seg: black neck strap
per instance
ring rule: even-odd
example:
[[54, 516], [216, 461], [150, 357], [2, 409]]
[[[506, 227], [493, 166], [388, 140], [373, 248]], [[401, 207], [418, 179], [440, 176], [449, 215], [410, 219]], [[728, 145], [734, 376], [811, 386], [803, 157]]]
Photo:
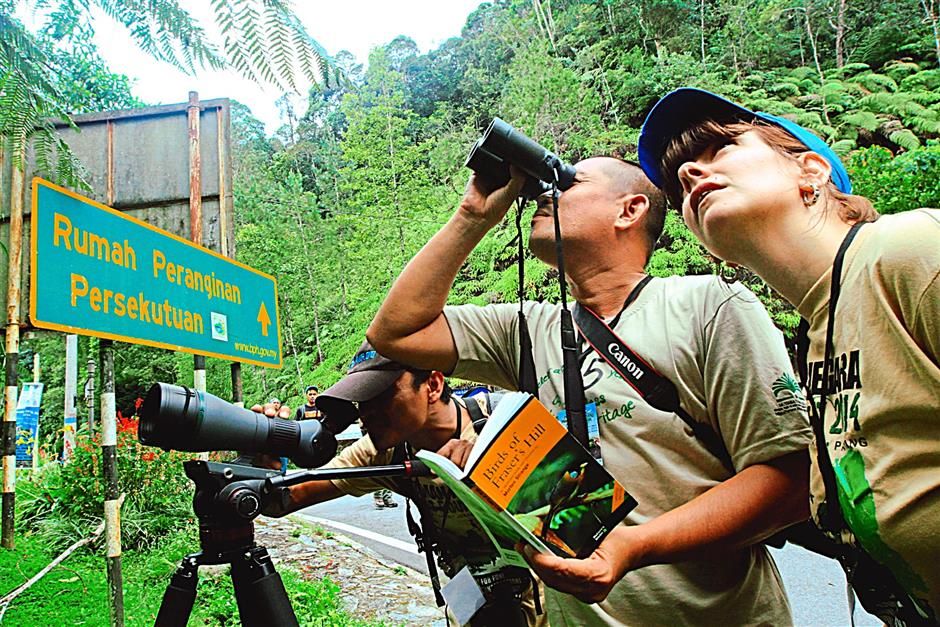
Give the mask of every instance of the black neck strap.
[[558, 209], [558, 198], [560, 193], [557, 184], [557, 169], [552, 189], [552, 197], [556, 258], [561, 299], [561, 339], [563, 359], [563, 382], [566, 414], [569, 432], [585, 448], [589, 447], [588, 433], [585, 406], [584, 386], [580, 370], [580, 352], [571, 312], [567, 304], [567, 290], [561, 231]]
[[641, 290], [651, 279], [647, 276], [634, 288], [621, 311], [610, 325], [588, 308], [575, 304], [573, 314], [581, 333], [592, 349], [640, 395], [646, 403], [658, 410], [675, 414], [691, 429], [694, 435], [711, 454], [718, 458], [731, 475], [735, 473], [735, 467], [720, 434], [703, 422], [695, 419], [682, 408], [676, 386], [628, 346], [612, 329], [622, 313], [636, 298]]
[[454, 405], [456, 410], [456, 428], [452, 437], [452, 439], [460, 439], [462, 431], [462, 410], [460, 404], [456, 400], [452, 398], [451, 401]]
[[830, 380], [834, 347], [833, 340], [836, 308], [840, 294], [842, 270], [846, 252], [854, 239], [863, 223], [856, 223], [844, 237], [833, 262], [827, 317], [827, 326], [821, 384], [822, 388], [821, 397], [817, 405], [810, 388], [807, 362], [809, 342], [808, 337], [808, 324], [805, 320], [801, 322], [798, 332], [798, 364], [807, 394], [810, 417], [815, 439], [817, 462], [823, 480], [826, 496], [826, 507], [820, 514], [820, 521], [825, 529], [834, 532], [842, 530], [845, 526], [839, 503], [835, 474], [828, 452], [824, 429], [825, 415], [828, 403], [828, 395], [836, 391]]
[[533, 348], [523, 307], [525, 294], [525, 275], [524, 271], [525, 255], [521, 222], [524, 205], [524, 201], [521, 197], [517, 202], [516, 221], [517, 255], [518, 277], [518, 287], [517, 292], [519, 304], [518, 316], [519, 330], [520, 357], [518, 377], [518, 389], [534, 396], [538, 396], [537, 381], [534, 362]]

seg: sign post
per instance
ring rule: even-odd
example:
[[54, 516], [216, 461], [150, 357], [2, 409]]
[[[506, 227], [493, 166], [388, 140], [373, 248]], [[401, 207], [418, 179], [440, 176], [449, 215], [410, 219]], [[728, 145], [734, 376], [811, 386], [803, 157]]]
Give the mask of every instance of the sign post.
[[282, 362], [275, 278], [36, 177], [33, 181], [33, 203], [31, 249], [30, 320], [38, 327], [129, 342], [278, 368]]

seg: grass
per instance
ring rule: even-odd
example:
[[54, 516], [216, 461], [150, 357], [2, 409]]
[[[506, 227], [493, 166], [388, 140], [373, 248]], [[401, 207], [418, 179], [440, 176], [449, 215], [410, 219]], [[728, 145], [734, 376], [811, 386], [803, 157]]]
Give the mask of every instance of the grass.
[[[37, 625], [72, 625], [105, 626], [109, 624], [108, 588], [105, 570], [105, 562], [100, 549], [78, 551], [10, 604], [2, 620], [3, 627], [33, 627]], [[144, 552], [127, 552], [122, 557], [125, 621], [128, 626], [152, 626], [166, 586], [180, 559], [198, 547], [195, 529], [165, 538], [151, 550]], [[279, 571], [301, 625], [316, 627], [336, 625], [376, 625], [355, 620], [342, 609], [339, 589], [331, 580], [306, 581], [298, 573], [282, 567]], [[211, 575], [201, 571], [196, 604], [189, 625], [227, 626], [240, 624], [231, 581], [227, 574]], [[35, 537], [18, 535], [15, 551], [0, 550], [0, 595], [5, 594], [26, 580], [56, 557]]]

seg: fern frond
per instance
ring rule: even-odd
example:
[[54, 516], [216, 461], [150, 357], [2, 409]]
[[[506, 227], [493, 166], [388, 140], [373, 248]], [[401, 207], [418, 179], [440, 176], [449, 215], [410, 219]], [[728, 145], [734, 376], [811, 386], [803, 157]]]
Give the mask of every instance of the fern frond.
[[920, 147], [921, 143], [920, 141], [914, 133], [908, 129], [904, 128], [894, 131], [889, 134], [889, 139], [894, 143], [907, 150], [912, 150]]
[[894, 79], [882, 74], [877, 74], [873, 72], [866, 72], [857, 76], [852, 79], [871, 92], [879, 91], [897, 92], [898, 86]]
[[879, 121], [876, 115], [869, 111], [855, 111], [841, 116], [840, 121], [873, 132], [879, 127]]

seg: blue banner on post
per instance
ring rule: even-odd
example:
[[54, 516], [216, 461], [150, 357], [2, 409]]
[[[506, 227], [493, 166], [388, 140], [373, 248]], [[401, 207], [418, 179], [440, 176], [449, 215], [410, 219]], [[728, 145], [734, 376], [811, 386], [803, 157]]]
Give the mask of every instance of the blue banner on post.
[[43, 387], [43, 383], [25, 383], [17, 401], [16, 416], [16, 463], [20, 466], [32, 467], [32, 460], [39, 438], [39, 413]]

